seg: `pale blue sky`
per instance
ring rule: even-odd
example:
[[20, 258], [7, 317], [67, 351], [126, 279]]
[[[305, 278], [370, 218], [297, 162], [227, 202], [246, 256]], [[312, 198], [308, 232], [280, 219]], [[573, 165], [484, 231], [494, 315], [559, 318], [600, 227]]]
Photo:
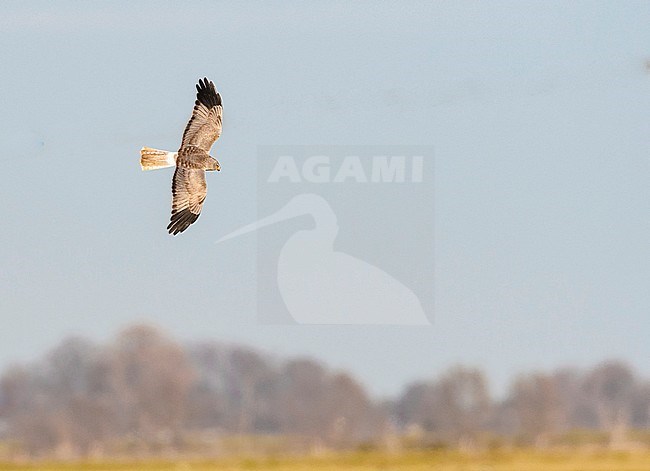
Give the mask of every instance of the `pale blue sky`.
[[[182, 339], [209, 338], [254, 345], [277, 354], [310, 354], [354, 373], [376, 394], [395, 393], [407, 381], [436, 374], [458, 361], [485, 368], [498, 391], [517, 371], [571, 364], [586, 366], [610, 357], [621, 357], [649, 375], [650, 341], [650, 120], [650, 2], [443, 2], [415, 4], [358, 3], [106, 2], [0, 2], [0, 161], [4, 177], [0, 192], [3, 227], [0, 239], [0, 366], [40, 355], [66, 335], [77, 332], [102, 341], [128, 323], [145, 320], [157, 323]], [[256, 146], [269, 144], [434, 145], [436, 158], [435, 213], [421, 216], [435, 221], [435, 322], [430, 328], [261, 326], [255, 318], [255, 238], [221, 248], [211, 242], [256, 217]], [[208, 181], [210, 190], [202, 219], [179, 238], [166, 235], [171, 171], [140, 172], [138, 150], [143, 145], [176, 150], [194, 98], [194, 82], [205, 75], [214, 80], [224, 99], [224, 129], [215, 151], [225, 170]]]

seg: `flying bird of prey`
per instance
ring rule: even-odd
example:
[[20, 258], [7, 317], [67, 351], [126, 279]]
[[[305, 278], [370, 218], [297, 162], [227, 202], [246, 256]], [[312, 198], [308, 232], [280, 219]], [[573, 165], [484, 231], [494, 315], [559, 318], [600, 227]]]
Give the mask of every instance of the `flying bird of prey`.
[[207, 192], [205, 171], [220, 171], [220, 163], [208, 153], [220, 135], [222, 128], [222, 102], [220, 94], [216, 92], [214, 84], [205, 77], [196, 85], [197, 97], [192, 114], [183, 134], [181, 146], [177, 152], [172, 152], [145, 147], [140, 150], [142, 171], [176, 166], [172, 182], [172, 207], [170, 223], [167, 228], [170, 234], [175, 235], [184, 231], [199, 218]]

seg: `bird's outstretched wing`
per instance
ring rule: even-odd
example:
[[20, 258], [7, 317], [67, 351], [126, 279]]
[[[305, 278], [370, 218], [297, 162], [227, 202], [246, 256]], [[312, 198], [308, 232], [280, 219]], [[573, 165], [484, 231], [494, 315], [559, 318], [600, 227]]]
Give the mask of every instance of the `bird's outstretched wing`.
[[185, 129], [182, 140], [181, 149], [187, 146], [195, 146], [200, 148], [206, 152], [209, 152], [211, 147], [221, 134], [222, 126], [222, 102], [220, 94], [216, 92], [214, 84], [206, 78], [199, 80], [197, 87], [197, 97], [192, 115]]
[[173, 197], [172, 206], [172, 212], [170, 222], [167, 228], [170, 234], [175, 235], [182, 232], [198, 219], [207, 193], [207, 188], [204, 170], [187, 168], [181, 167], [177, 167], [174, 174], [172, 185], [172, 193]]

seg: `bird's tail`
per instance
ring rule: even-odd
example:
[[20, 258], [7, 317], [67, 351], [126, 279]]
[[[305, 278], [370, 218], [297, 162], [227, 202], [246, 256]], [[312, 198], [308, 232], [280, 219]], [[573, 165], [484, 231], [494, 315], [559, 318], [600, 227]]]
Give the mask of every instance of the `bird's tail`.
[[140, 164], [143, 171], [152, 170], [174, 166], [175, 166], [178, 153], [176, 152], [169, 152], [164, 150], [160, 150], [147, 147], [143, 147], [140, 152], [141, 156]]

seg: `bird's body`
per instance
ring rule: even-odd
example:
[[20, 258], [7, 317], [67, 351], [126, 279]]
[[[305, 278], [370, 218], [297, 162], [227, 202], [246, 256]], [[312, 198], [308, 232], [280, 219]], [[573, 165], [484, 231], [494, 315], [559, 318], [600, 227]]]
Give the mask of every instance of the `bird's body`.
[[197, 86], [197, 97], [192, 115], [185, 129], [181, 145], [177, 153], [145, 147], [141, 148], [141, 166], [144, 171], [175, 166], [176, 168], [172, 182], [172, 214], [167, 228], [170, 234], [175, 235], [182, 232], [198, 219], [207, 193], [207, 186], [205, 178], [205, 171], [220, 171], [220, 163], [209, 154], [210, 149], [221, 133], [223, 112], [221, 96], [216, 91], [213, 83], [204, 77]]

